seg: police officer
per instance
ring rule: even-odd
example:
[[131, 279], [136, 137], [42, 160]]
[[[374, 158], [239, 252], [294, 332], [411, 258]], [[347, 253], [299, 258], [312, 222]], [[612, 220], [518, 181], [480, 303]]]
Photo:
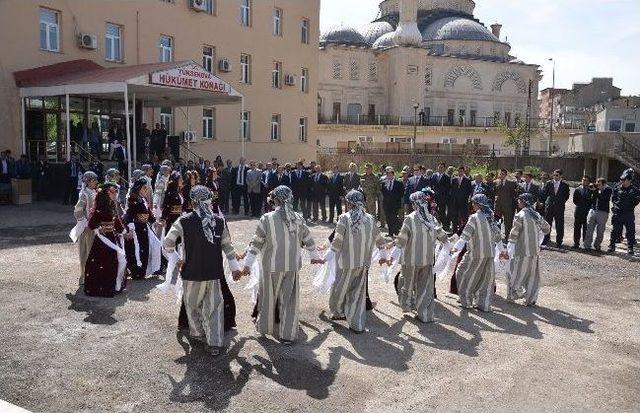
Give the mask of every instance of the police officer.
[[613, 228], [611, 232], [610, 240], [609, 252], [615, 252], [615, 244], [621, 241], [622, 237], [623, 225], [626, 229], [626, 235], [628, 246], [628, 254], [632, 256], [634, 252], [635, 236], [635, 222], [634, 209], [640, 202], [640, 190], [633, 184], [634, 172], [632, 168], [625, 170], [620, 179], [620, 183], [616, 185], [613, 191], [612, 200], [613, 208], [612, 222]]

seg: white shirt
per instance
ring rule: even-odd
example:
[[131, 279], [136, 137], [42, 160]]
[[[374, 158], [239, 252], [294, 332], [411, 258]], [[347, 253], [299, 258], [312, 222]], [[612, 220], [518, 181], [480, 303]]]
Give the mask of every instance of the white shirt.
[[238, 174], [236, 184], [242, 186], [245, 184], [244, 179], [245, 178], [244, 175], [245, 167], [244, 165], [240, 165], [238, 168]]
[[5, 159], [3, 159], [2, 162], [2, 173], [4, 174], [8, 174], [8, 161]]
[[559, 181], [554, 180], [553, 182], [554, 184], [554, 194], [557, 194], [559, 189], [559, 186], [561, 181], [557, 180]]

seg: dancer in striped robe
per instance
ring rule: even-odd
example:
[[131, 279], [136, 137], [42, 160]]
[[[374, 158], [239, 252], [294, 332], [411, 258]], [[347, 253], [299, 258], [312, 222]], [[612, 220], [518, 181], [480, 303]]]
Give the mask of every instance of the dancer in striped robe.
[[404, 312], [415, 311], [417, 319], [425, 323], [433, 322], [434, 316], [434, 281], [433, 268], [435, 257], [436, 240], [443, 242], [447, 241], [448, 237], [442, 226], [430, 212], [429, 209], [434, 193], [429, 189], [415, 192], [409, 198], [414, 211], [406, 217], [396, 241], [396, 245], [391, 254], [391, 260], [398, 260], [402, 266], [401, 274], [398, 279], [398, 297], [400, 305]]
[[79, 223], [84, 222], [82, 234], [80, 233], [77, 240], [78, 244], [80, 261], [81, 273], [79, 280], [79, 286], [84, 285], [85, 273], [85, 266], [95, 235], [95, 234], [86, 224], [89, 219], [94, 206], [95, 197], [98, 184], [98, 177], [93, 171], [87, 171], [82, 176], [82, 180], [83, 184], [76, 204], [74, 208], [74, 217]]
[[[291, 189], [285, 186], [278, 186], [269, 195], [275, 207], [274, 211], [264, 214], [259, 221], [253, 238], [249, 246], [245, 261], [244, 275], [248, 274], [259, 252], [261, 256], [262, 274], [259, 281], [258, 294], [258, 304], [259, 310], [256, 322], [257, 331], [262, 334], [277, 336], [283, 343], [290, 343], [297, 338], [299, 327], [299, 300], [300, 296], [299, 273], [302, 263], [301, 244], [310, 252], [312, 264], [323, 262], [319, 257], [315, 243], [302, 216], [293, 210], [293, 197]], [[276, 304], [278, 309], [279, 323], [275, 321]]]
[[336, 272], [336, 278], [330, 293], [330, 308], [333, 320], [347, 320], [349, 327], [352, 331], [360, 333], [365, 330], [366, 314], [366, 279], [371, 262], [372, 253], [374, 246], [380, 249], [380, 264], [386, 262], [387, 253], [385, 247], [386, 241], [381, 234], [373, 216], [365, 212], [364, 201], [364, 193], [352, 189], [345, 197], [347, 211], [338, 218], [335, 235], [324, 261], [331, 261], [335, 259], [337, 267]]
[[494, 219], [494, 214], [488, 198], [483, 194], [476, 194], [471, 199], [474, 212], [469, 218], [459, 240], [455, 245], [452, 252], [456, 252], [467, 246], [467, 251], [457, 269], [457, 285], [461, 306], [465, 308], [474, 308], [474, 298], [478, 297], [476, 307], [482, 311], [491, 312], [491, 304], [494, 291], [494, 281], [495, 277], [494, 260], [496, 243], [501, 240], [500, 230]]
[[532, 306], [536, 303], [540, 286], [540, 279], [539, 256], [542, 237], [550, 232], [551, 228], [547, 221], [535, 210], [535, 199], [529, 192], [518, 196], [518, 206], [521, 210], [516, 214], [512, 229], [509, 235], [508, 251], [511, 258], [507, 300], [511, 301], [524, 297], [526, 306]]

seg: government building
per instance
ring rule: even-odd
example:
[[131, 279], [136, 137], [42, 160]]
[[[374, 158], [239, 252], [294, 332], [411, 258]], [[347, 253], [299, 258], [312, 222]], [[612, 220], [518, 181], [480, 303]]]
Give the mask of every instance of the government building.
[[524, 62], [512, 55], [511, 46], [501, 34], [501, 25], [496, 23], [489, 28], [473, 16], [475, 4], [473, 0], [386, 0], [380, 3], [377, 18], [363, 27], [337, 26], [321, 34], [318, 94], [318, 144], [324, 148], [351, 149], [355, 146], [389, 150], [413, 144], [425, 148], [474, 146], [505, 154], [514, 150], [503, 146], [504, 139], [496, 126], [499, 122], [511, 126], [528, 120], [532, 126], [530, 146], [531, 151], [547, 149], [538, 131], [538, 91], [541, 72], [538, 65]]
[[287, 160], [312, 159], [316, 153], [315, 129], [317, 106], [319, 16], [320, 0], [128, 0], [124, 1], [44, 0], [37, 1], [3, 0], [0, 4], [0, 36], [3, 40], [0, 74], [0, 108], [1, 150], [11, 149], [15, 156], [26, 152], [32, 159], [44, 155], [54, 162], [62, 162], [78, 149], [82, 125], [98, 125], [106, 149], [109, 127], [115, 125], [122, 132], [122, 140], [135, 141], [142, 121], [151, 128], [161, 122], [176, 142], [184, 142], [182, 153], [201, 155], [212, 160], [218, 155], [235, 161], [244, 153], [246, 157], [264, 160], [274, 157]]

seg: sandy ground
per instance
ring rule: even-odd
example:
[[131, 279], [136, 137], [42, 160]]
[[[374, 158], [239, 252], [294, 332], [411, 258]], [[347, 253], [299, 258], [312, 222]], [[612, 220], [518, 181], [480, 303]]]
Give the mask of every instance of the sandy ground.
[[[374, 278], [370, 284], [371, 297], [378, 304], [368, 318], [368, 333], [355, 336], [341, 323], [331, 323], [324, 314], [328, 298], [312, 291], [311, 280], [316, 269], [306, 264], [300, 276], [302, 288], [300, 342], [290, 347], [257, 335], [249, 316], [251, 304], [243, 283], [232, 286], [238, 305], [238, 331], [229, 338], [228, 354], [214, 359], [176, 331], [178, 308], [174, 297], [162, 295], [153, 288], [162, 280], [154, 279], [130, 283], [127, 293], [115, 299], [92, 299], [76, 291], [78, 267], [76, 247], [67, 240], [72, 217], [69, 207], [47, 204], [0, 209], [0, 398], [34, 411], [193, 412], [212, 410], [247, 411], [515, 411], [640, 411], [640, 262], [623, 254], [597, 256], [571, 251], [544, 250], [542, 257], [544, 286], [536, 309], [506, 303], [504, 280], [499, 278], [493, 314], [460, 310], [454, 297], [447, 296], [448, 282], [438, 283], [437, 322], [426, 325], [404, 316], [397, 305], [392, 286]], [[255, 221], [234, 221], [229, 224], [236, 245], [244, 249], [255, 227]], [[329, 234], [329, 227], [315, 226], [311, 231], [319, 242]], [[566, 244], [572, 238], [571, 209], [567, 211]]]

